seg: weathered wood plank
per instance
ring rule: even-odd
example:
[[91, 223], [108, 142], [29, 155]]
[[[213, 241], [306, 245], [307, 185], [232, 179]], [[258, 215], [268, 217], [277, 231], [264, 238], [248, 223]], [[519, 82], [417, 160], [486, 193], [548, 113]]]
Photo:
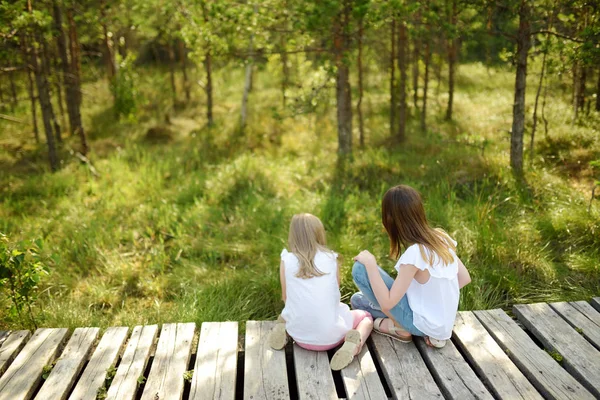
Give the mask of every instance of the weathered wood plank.
[[474, 312], [477, 317], [512, 360], [545, 398], [558, 400], [567, 399], [577, 400], [582, 399], [594, 399], [593, 395], [588, 391], [550, 356], [535, 343], [524, 330], [501, 309]]
[[551, 303], [550, 306], [581, 334], [598, 349], [600, 349], [600, 314], [592, 306], [582, 300], [581, 302], [570, 303], [562, 302]]
[[298, 396], [300, 400], [338, 400], [332, 373], [330, 367], [327, 352], [319, 352], [306, 350], [295, 344], [293, 346], [294, 362], [298, 392]]
[[181, 399], [184, 387], [184, 374], [188, 369], [195, 329], [195, 323], [179, 323], [175, 324], [163, 324], [153, 363], [141, 399], [144, 400], [156, 400]]
[[18, 330], [20, 331], [6, 332], [5, 330], [6, 335], [1, 339], [2, 345], [0, 349], [0, 376], [4, 373], [10, 364], [25, 345], [31, 334], [29, 330]]
[[596, 310], [600, 312], [600, 297], [596, 297], [598, 298], [593, 298], [590, 302], [590, 303]]
[[388, 384], [395, 399], [413, 399], [417, 400], [426, 399], [443, 399], [442, 394], [435, 382], [419, 352], [414, 343], [405, 344], [379, 334], [375, 333], [371, 336], [374, 344], [374, 353], [379, 361]]
[[147, 365], [153, 345], [158, 333], [158, 325], [149, 325], [147, 326], [136, 326], [133, 330], [118, 368], [107, 394], [107, 400], [130, 400], [135, 398], [139, 385], [139, 378], [143, 375]]
[[493, 394], [502, 399], [541, 399], [542, 397], [504, 352], [485, 329], [472, 312], [459, 312], [455, 322], [454, 333], [457, 344], [463, 349], [478, 374], [488, 385]]
[[287, 370], [284, 351], [278, 351], [272, 350], [269, 346], [268, 336], [274, 325], [274, 321], [248, 321], [246, 325], [245, 348], [245, 357], [244, 400], [269, 400], [290, 399], [289, 390], [287, 380]]
[[68, 333], [68, 329], [38, 329], [17, 356], [0, 379], [0, 400], [12, 400], [29, 399], [40, 382], [44, 366], [51, 364], [57, 356]]
[[421, 338], [416, 338], [415, 343], [420, 352], [426, 364], [444, 395], [448, 399], [455, 400], [478, 399], [493, 400], [493, 397], [465, 360], [451, 341], [447, 341], [445, 347], [441, 349], [434, 349], [428, 346]]
[[207, 399], [216, 400], [234, 400], [235, 396], [237, 356], [238, 322], [204, 322], [201, 327], [201, 331], [198, 346], [197, 354], [191, 386], [189, 399], [194, 400]]
[[519, 319], [543, 344], [548, 350], [558, 352], [562, 357], [562, 365], [573, 375], [589, 390], [596, 396], [600, 398], [600, 353], [553, 310], [548, 304], [542, 303], [524, 305], [514, 305], [513, 310]]
[[360, 353], [352, 362], [349, 366], [341, 370], [341, 373], [345, 389], [349, 400], [378, 400], [387, 398], [384, 388], [380, 380], [371, 354], [365, 344]]
[[8, 337], [10, 335], [11, 331], [0, 331], [0, 346], [2, 346], [5, 341]]
[[71, 400], [85, 400], [94, 399], [103, 386], [107, 375], [107, 370], [115, 366], [117, 360], [128, 334], [128, 327], [110, 327], [105, 332], [97, 346], [69, 398]]
[[62, 400], [66, 398], [70, 390], [73, 386], [86, 361], [99, 334], [99, 328], [76, 328], [56, 364], [42, 386], [35, 399], [44, 400], [50, 399], [57, 400]]

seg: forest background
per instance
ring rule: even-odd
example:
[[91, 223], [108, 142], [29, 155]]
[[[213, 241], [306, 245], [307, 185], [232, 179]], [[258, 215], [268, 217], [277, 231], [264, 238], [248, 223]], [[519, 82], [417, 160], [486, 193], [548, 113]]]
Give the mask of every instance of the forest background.
[[458, 252], [474, 279], [461, 295], [461, 309], [505, 307], [521, 302], [587, 299], [600, 293], [600, 213], [596, 193], [600, 178], [600, 5], [595, 1], [533, 0], [369, 0], [215, 0], [209, 1], [117, 0], [3, 0], [0, 4], [0, 310], [2, 328], [38, 326], [105, 326], [186, 321], [271, 319], [281, 310], [278, 264], [292, 214], [311, 211], [324, 221], [330, 246], [343, 256], [342, 300], [346, 301], [355, 289], [350, 274], [352, 256], [369, 248], [389, 271], [388, 241], [380, 221], [380, 201], [387, 188], [400, 183], [412, 185], [423, 194], [429, 219], [458, 239]]

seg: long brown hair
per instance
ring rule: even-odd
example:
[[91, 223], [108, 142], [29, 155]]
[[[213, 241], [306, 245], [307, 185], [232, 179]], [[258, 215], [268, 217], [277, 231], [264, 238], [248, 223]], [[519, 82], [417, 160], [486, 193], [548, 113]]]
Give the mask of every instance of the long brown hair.
[[307, 213], [293, 215], [290, 225], [288, 243], [291, 252], [296, 255], [299, 261], [299, 269], [296, 275], [297, 277], [306, 279], [325, 275], [316, 266], [314, 262], [314, 258], [318, 250], [330, 252], [326, 245], [326, 238], [324, 226], [320, 220], [314, 215]]
[[[382, 201], [382, 221], [390, 240], [390, 255], [395, 258], [399, 257], [401, 248], [405, 249], [414, 244], [418, 244], [422, 257], [433, 267], [436, 254], [444, 266], [454, 262], [454, 257], [450, 250], [456, 251], [456, 247], [446, 232], [440, 229], [434, 229], [428, 223], [420, 194], [414, 188], [404, 185], [398, 185], [388, 190], [385, 194]], [[425, 251], [426, 247], [430, 251], [427, 255]]]

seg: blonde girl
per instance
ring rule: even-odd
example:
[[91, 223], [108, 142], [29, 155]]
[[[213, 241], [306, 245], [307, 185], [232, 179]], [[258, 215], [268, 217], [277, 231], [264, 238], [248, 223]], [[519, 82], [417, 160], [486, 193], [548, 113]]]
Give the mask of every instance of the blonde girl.
[[369, 311], [375, 318], [374, 329], [378, 332], [404, 342], [412, 341], [412, 335], [423, 336], [427, 344], [434, 347], [443, 347], [451, 335], [458, 307], [459, 297], [459, 290], [471, 281], [468, 271], [456, 255], [456, 242], [442, 230], [431, 228], [426, 218], [420, 194], [410, 186], [400, 185], [387, 190], [382, 202], [382, 221], [390, 239], [390, 255], [396, 259], [404, 249], [396, 264], [397, 278], [393, 279], [377, 266], [376, 258], [368, 251], [364, 250], [356, 257], [353, 269], [353, 278], [360, 291], [351, 297], [352, 308]]
[[278, 350], [283, 348], [287, 342], [288, 335], [294, 339], [297, 345], [308, 350], [321, 351], [332, 349], [343, 343], [342, 347], [335, 353], [330, 363], [332, 370], [339, 370], [347, 366], [361, 349], [373, 328], [372, 316], [367, 312], [362, 310], [351, 311], [348, 306], [340, 302], [340, 276], [336, 253], [326, 247], [326, 237], [323, 225], [319, 219], [313, 215], [305, 213], [296, 215], [292, 218], [289, 231], [289, 251], [285, 248], [281, 254], [280, 275], [282, 295], [285, 306], [271, 334], [270, 346]]

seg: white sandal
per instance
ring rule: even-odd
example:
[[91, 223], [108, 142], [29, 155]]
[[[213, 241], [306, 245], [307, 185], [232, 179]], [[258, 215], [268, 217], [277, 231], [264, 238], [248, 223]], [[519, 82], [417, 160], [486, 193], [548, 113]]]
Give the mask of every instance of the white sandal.
[[288, 340], [288, 336], [286, 330], [286, 322], [280, 315], [278, 318], [276, 323], [270, 334], [269, 341], [269, 346], [275, 350], [279, 350], [283, 349], [286, 345]]
[[407, 331], [400, 327], [398, 327], [392, 322], [392, 326], [386, 330], [390, 332], [383, 332], [381, 329], [381, 323], [385, 320], [390, 318], [376, 318], [374, 322], [374, 330], [378, 333], [382, 335], [386, 336], [399, 341], [403, 343], [408, 343], [412, 342], [412, 335]]
[[445, 340], [441, 340], [426, 336], [425, 338], [425, 342], [427, 345], [431, 347], [440, 349], [444, 347], [445, 346], [447, 341]]
[[361, 345], [361, 339], [360, 334], [357, 330], [353, 329], [353, 330], [348, 331], [345, 337], [344, 343], [340, 349], [335, 353], [331, 360], [330, 365], [331, 369], [335, 371], [341, 370], [349, 365], [353, 360], [358, 349]]

